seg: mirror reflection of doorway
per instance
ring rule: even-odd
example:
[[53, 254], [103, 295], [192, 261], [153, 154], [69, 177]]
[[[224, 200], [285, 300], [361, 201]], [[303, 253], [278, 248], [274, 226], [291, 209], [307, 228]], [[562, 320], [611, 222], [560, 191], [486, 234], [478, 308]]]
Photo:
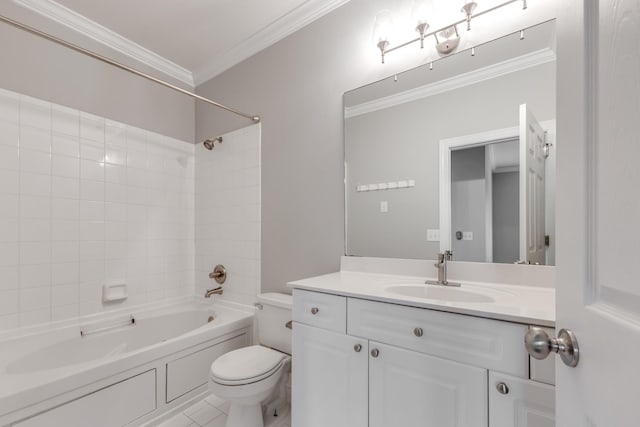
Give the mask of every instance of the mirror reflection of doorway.
[[451, 237], [452, 249], [457, 261], [480, 261], [504, 263], [517, 263], [519, 256], [519, 141], [516, 137], [512, 140], [465, 147], [451, 152]]

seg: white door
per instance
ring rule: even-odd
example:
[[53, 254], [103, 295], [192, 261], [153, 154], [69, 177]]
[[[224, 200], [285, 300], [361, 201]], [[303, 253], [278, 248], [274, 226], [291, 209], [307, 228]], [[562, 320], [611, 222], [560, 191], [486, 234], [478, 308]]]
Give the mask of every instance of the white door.
[[368, 376], [368, 355], [367, 340], [352, 337], [294, 322], [293, 331], [292, 394], [292, 427], [367, 427], [368, 419], [368, 396], [367, 392]]
[[545, 132], [527, 105], [523, 104], [520, 107], [520, 250], [520, 259], [531, 264], [545, 264], [545, 156], [544, 152], [545, 138]]
[[487, 371], [482, 369], [375, 342], [370, 342], [369, 423], [369, 427], [388, 427], [392, 426], [413, 427], [435, 426], [440, 427], [487, 427]]
[[640, 398], [640, 230], [637, 226], [640, 218], [640, 67], [640, 3], [636, 0], [565, 0], [559, 8], [558, 31], [558, 143], [557, 248], [557, 328], [571, 328], [576, 334], [580, 347], [580, 362], [576, 368], [568, 368], [556, 357], [557, 426], [637, 427], [640, 423], [639, 406]]

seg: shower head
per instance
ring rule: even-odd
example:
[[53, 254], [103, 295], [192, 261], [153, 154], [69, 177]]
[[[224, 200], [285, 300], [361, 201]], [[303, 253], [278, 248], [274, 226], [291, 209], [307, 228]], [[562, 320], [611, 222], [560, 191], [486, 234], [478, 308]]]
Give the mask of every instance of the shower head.
[[220, 143], [224, 142], [222, 137], [217, 137], [212, 139], [207, 139], [204, 141], [203, 142], [204, 147], [209, 150], [213, 150], [215, 142]]

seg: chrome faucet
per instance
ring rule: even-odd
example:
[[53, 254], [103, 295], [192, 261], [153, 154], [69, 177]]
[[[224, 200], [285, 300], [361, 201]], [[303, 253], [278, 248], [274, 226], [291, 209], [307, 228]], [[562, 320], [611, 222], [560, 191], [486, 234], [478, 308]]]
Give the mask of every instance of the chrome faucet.
[[458, 287], [462, 285], [459, 283], [449, 282], [447, 279], [447, 262], [452, 260], [453, 252], [447, 250], [442, 253], [438, 253], [437, 263], [433, 265], [438, 269], [437, 272], [437, 281], [428, 280], [424, 283], [426, 284]]
[[209, 298], [213, 295], [221, 295], [223, 294], [223, 290], [222, 286], [218, 286], [218, 287], [206, 291], [204, 296], [205, 298]]

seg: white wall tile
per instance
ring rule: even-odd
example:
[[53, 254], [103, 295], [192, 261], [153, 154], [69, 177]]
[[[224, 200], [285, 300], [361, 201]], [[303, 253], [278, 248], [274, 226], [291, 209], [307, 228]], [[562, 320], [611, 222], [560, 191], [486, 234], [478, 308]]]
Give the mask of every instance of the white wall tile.
[[41, 151], [39, 152], [50, 153], [51, 151], [51, 139], [52, 141], [50, 130], [39, 129], [26, 126], [20, 126], [20, 135], [19, 142], [21, 151], [26, 150]]
[[19, 305], [21, 313], [31, 311], [42, 310], [49, 309], [51, 304], [51, 287], [50, 286], [42, 287], [20, 289], [20, 301]]
[[19, 312], [19, 290], [10, 290], [6, 291], [0, 291], [0, 316], [2, 316]]
[[49, 131], [51, 130], [51, 104], [37, 99], [24, 96], [21, 96], [20, 109], [20, 123]]
[[0, 170], [0, 193], [9, 194], [18, 194], [19, 190], [19, 170]]
[[51, 179], [50, 175], [45, 175], [27, 172], [21, 172], [19, 177], [20, 181], [20, 194], [23, 195], [40, 196], [49, 197], [51, 193]]
[[11, 266], [0, 266], [0, 291], [18, 289], [19, 287], [19, 268], [16, 264]]
[[63, 135], [53, 134], [51, 142], [51, 150], [53, 154], [69, 156], [75, 158], [79, 158], [80, 154], [80, 144], [78, 136]]
[[51, 264], [39, 264], [35, 265], [20, 265], [20, 289], [49, 286], [51, 285]]
[[125, 304], [138, 304], [192, 293], [194, 258], [194, 146], [130, 126], [0, 89], [0, 330], [106, 311], [120, 307], [101, 303], [101, 289], [106, 280], [128, 283], [132, 297]]
[[19, 155], [19, 151], [18, 147], [7, 145], [0, 145], [0, 169], [4, 169], [17, 170], [18, 168]]
[[80, 165], [79, 161], [77, 157], [63, 155], [53, 154], [51, 160], [51, 174], [57, 176], [61, 177], [76, 178], [76, 179], [80, 177]]
[[52, 197], [66, 198], [71, 199], [78, 199], [80, 195], [79, 180], [74, 178], [69, 178], [56, 176], [52, 176], [52, 184], [51, 193]]
[[79, 112], [65, 107], [54, 105], [52, 108], [52, 132], [59, 133], [76, 138], [79, 138], [80, 131]]
[[43, 174], [51, 174], [51, 155], [47, 152], [20, 148], [20, 160], [19, 164], [21, 172], [29, 172]]

